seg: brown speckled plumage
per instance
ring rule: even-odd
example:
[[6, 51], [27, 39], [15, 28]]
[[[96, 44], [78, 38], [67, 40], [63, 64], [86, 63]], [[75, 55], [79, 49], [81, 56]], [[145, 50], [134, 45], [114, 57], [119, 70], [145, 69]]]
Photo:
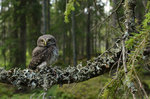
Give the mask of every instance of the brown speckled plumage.
[[47, 66], [51, 65], [52, 63], [56, 61], [58, 54], [58, 50], [56, 46], [56, 42], [55, 38], [51, 35], [43, 35], [39, 37], [37, 41], [37, 48], [36, 46], [32, 53], [32, 58], [30, 63], [29, 66], [30, 69], [34, 70], [43, 63], [45, 62]]

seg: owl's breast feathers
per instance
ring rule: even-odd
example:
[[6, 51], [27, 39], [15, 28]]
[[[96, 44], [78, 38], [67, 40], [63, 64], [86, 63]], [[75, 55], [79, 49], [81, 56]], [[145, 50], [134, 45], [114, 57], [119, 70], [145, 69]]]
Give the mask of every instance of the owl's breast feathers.
[[29, 65], [29, 68], [33, 70], [34, 70], [38, 67], [37, 66], [44, 62], [48, 63], [46, 64], [49, 65], [53, 62], [57, 60], [55, 59], [54, 61], [54, 57], [57, 57], [58, 55], [58, 49], [54, 46], [50, 46], [52, 47], [37, 47], [33, 50], [32, 55], [32, 59]]

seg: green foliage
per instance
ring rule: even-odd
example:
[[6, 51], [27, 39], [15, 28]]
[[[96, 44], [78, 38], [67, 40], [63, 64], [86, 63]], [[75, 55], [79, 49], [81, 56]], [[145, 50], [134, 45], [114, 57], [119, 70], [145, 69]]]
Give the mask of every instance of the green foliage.
[[[125, 69], [121, 69], [118, 71], [116, 79], [113, 79], [109, 81], [106, 84], [104, 88], [105, 88], [103, 94], [100, 98], [109, 99], [107, 98], [113, 99], [117, 99], [123, 98], [124, 94], [125, 94], [129, 91], [130, 88], [133, 91], [137, 91], [138, 89], [138, 85], [135, 87], [136, 84], [137, 74], [140, 70], [139, 68], [142, 68], [144, 65], [143, 56], [143, 52], [144, 50], [147, 46], [148, 43], [149, 45], [150, 29], [149, 25], [150, 21], [150, 12], [145, 15], [145, 19], [142, 24], [142, 29], [138, 32], [140, 33], [132, 33], [133, 36], [128, 39], [125, 43], [126, 43], [126, 46], [127, 50], [130, 50], [130, 53], [128, 57], [127, 65], [128, 71], [127, 75], [125, 75], [124, 70]], [[128, 87], [129, 89], [127, 89]]]
[[149, 24], [150, 22], [150, 12], [145, 15], [145, 20], [143, 22], [143, 28], [148, 29], [146, 30], [150, 30]]
[[[26, 90], [21, 92], [19, 91], [15, 88], [13, 86], [0, 83], [0, 87], [1, 87], [0, 91], [1, 99], [11, 99], [9, 98], [14, 99], [29, 99], [32, 95], [32, 99], [42, 98], [42, 96], [40, 96], [44, 91], [40, 89], [32, 90], [33, 91], [26, 89]], [[71, 94], [63, 91], [58, 88], [60, 87], [56, 86], [54, 86], [48, 90], [46, 96], [47, 97], [51, 97], [53, 99], [53, 98], [60, 99], [76, 99], [73, 97], [75, 96]]]
[[133, 36], [127, 41], [126, 42], [126, 48], [127, 46], [128, 50], [131, 50], [131, 53], [129, 59], [129, 65], [133, 66], [135, 61], [140, 61], [143, 56], [142, 57], [144, 49], [148, 46], [146, 45], [150, 43], [149, 42], [150, 38], [149, 40], [150, 34], [149, 35], [150, 31], [150, 28], [148, 24], [150, 21], [150, 12], [145, 15], [145, 19], [142, 24], [142, 30], [138, 32], [140, 33], [133, 33]]
[[69, 2], [66, 6], [66, 10], [64, 14], [65, 16], [65, 22], [68, 23], [69, 21], [68, 16], [70, 15], [71, 11], [74, 11], [75, 9], [74, 4], [74, 0], [69, 0]]
[[66, 6], [66, 10], [64, 14], [65, 16], [65, 22], [68, 23], [69, 22], [69, 18], [68, 18], [71, 13], [71, 11], [75, 11], [75, 3], [78, 7], [79, 6], [81, 5], [76, 1], [78, 0], [69, 0], [69, 1]]
[[114, 99], [118, 99], [123, 98], [120, 96], [124, 94], [123, 81], [122, 83], [124, 73], [122, 73], [124, 72], [120, 70], [116, 75], [117, 76], [113, 76], [113, 79], [111, 79], [107, 80], [107, 83], [105, 83], [105, 87], [104, 85], [102, 92], [101, 90], [101, 94], [99, 94], [99, 99], [102, 99], [100, 98], [105, 99], [109, 99], [107, 98]]

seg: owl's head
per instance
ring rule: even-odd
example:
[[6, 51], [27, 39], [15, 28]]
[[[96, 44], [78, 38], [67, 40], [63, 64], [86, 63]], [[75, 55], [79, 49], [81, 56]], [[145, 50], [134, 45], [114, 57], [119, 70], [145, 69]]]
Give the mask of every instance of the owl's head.
[[42, 47], [56, 46], [56, 41], [55, 37], [49, 34], [45, 34], [47, 35], [43, 35], [38, 38], [37, 42], [37, 46]]

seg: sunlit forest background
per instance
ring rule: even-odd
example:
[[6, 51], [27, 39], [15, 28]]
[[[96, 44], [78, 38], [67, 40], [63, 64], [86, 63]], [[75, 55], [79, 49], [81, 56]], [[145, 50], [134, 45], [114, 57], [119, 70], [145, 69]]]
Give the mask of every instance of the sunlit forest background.
[[[0, 62], [0, 66], [6, 69], [10, 69], [16, 67], [23, 68], [21, 69], [27, 68], [29, 63], [31, 59], [32, 51], [36, 45], [37, 38], [44, 34], [50, 34], [55, 36], [59, 50], [59, 58], [55, 65], [60, 66], [64, 68], [68, 66], [73, 66], [82, 62], [83, 64], [88, 60], [93, 58], [99, 55], [112, 46], [118, 38], [119, 38], [124, 34], [125, 28], [124, 23], [125, 19], [124, 12], [124, 7], [121, 0], [80, 0], [75, 4], [72, 12], [66, 11], [66, 7], [69, 0], [0, 0]], [[107, 81], [111, 79], [112, 76], [109, 74], [105, 74], [105, 75], [91, 79], [87, 81], [81, 83], [75, 84], [63, 85], [62, 87], [58, 86], [51, 87], [48, 91], [48, 95], [55, 99], [96, 99]], [[0, 84], [0, 99], [28, 99], [31, 97], [37, 99], [43, 91], [42, 89], [31, 90], [27, 89], [19, 91], [14, 87], [10, 85]], [[136, 22], [136, 26], [139, 27], [144, 19], [144, 16], [146, 12], [147, 0], [136, 0], [136, 7], [135, 12]], [[149, 80], [150, 73], [145, 69], [141, 71], [143, 79], [142, 80], [148, 94], [150, 94], [150, 78]]]

